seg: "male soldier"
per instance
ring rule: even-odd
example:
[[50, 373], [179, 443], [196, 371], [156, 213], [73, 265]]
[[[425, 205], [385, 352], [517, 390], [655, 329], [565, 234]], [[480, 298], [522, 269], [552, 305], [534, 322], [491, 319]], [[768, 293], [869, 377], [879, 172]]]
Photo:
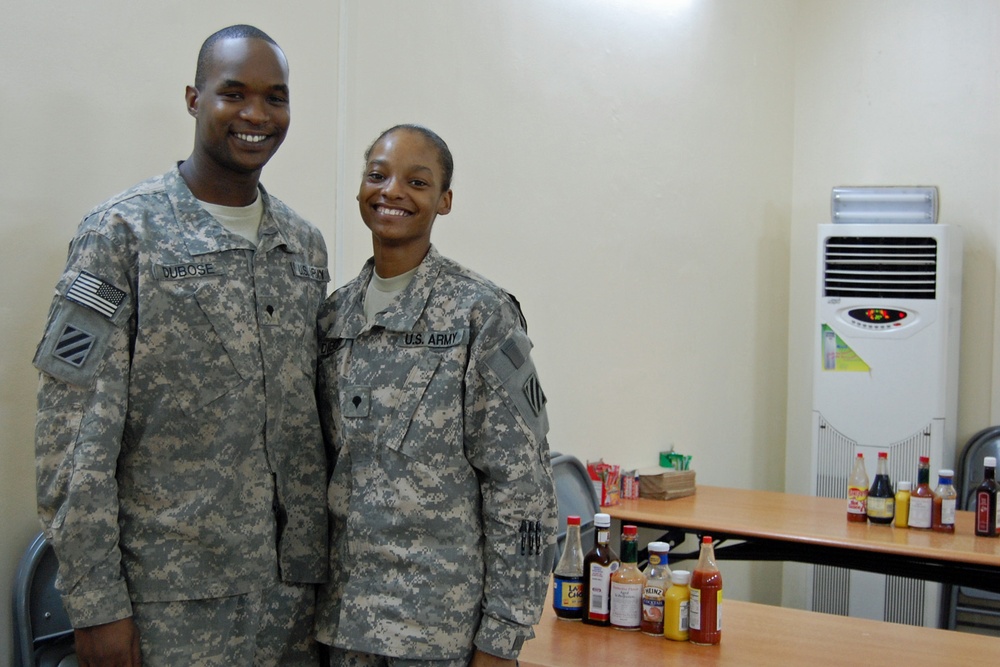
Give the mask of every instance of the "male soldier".
[[210, 35], [200, 50], [194, 86], [186, 89], [187, 110], [195, 119], [195, 145], [190, 157], [165, 174], [142, 183], [98, 206], [84, 219], [70, 245], [67, 266], [56, 287], [47, 327], [33, 362], [41, 372], [36, 437], [39, 509], [45, 532], [59, 556], [59, 589], [76, 632], [76, 649], [82, 666], [317, 665], [319, 656], [312, 635], [315, 584], [326, 578], [325, 462], [314, 393], [317, 311], [327, 291], [327, 254], [320, 232], [259, 186], [260, 171], [283, 142], [289, 122], [288, 66], [283, 52], [265, 32], [239, 24]]

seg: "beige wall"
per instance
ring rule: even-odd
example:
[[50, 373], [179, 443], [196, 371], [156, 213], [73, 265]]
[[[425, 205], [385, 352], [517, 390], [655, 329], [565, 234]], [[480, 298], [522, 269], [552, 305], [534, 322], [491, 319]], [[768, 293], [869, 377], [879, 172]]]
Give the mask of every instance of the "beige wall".
[[54, 283], [65, 261], [67, 244], [81, 217], [94, 205], [139, 180], [164, 171], [191, 152], [194, 120], [184, 111], [184, 87], [193, 81], [197, 49], [208, 34], [234, 22], [258, 24], [283, 46], [290, 61], [293, 119], [286, 143], [264, 173], [265, 186], [319, 224], [332, 242], [335, 199], [338, 9], [336, 3], [315, 2], [308, 13], [291, 12], [281, 3], [231, 0], [144, 3], [114, 0], [30, 2], [17, 0], [4, 2], [4, 18], [0, 26], [0, 59], [3, 69], [0, 181], [1, 245], [0, 278], [8, 287], [0, 328], [0, 392], [0, 527], [0, 665], [10, 664], [10, 586], [18, 557], [39, 528], [35, 513], [32, 439], [36, 376], [30, 362], [42, 330]]
[[[998, 2], [750, 0], [516, 0], [500, 2], [374, 0], [285, 4], [245, 1], [145, 3], [115, 2], [7, 2], [0, 38], [5, 85], [0, 178], [5, 248], [0, 273], [9, 288], [3, 323], [0, 495], [0, 594], [5, 600], [17, 557], [35, 531], [31, 448], [35, 377], [30, 362], [72, 229], [91, 205], [188, 155], [193, 123], [183, 110], [183, 86], [191, 81], [197, 46], [210, 31], [233, 22], [256, 23], [283, 44], [292, 65], [293, 125], [288, 141], [264, 174], [267, 187], [320, 225], [334, 254], [337, 283], [352, 277], [371, 250], [353, 202], [364, 148], [379, 130], [397, 122], [425, 122], [448, 139], [456, 156], [455, 209], [438, 222], [434, 237], [440, 249], [516, 293], [528, 317], [551, 413], [553, 449], [630, 465], [649, 465], [669, 442], [693, 456], [700, 482], [772, 489], [795, 488], [808, 440], [814, 225], [827, 219], [829, 188], [847, 182], [938, 184], [942, 189], [942, 220], [967, 228], [960, 438], [995, 420], [993, 342], [998, 152]], [[727, 596], [779, 601], [780, 575], [773, 565], [727, 565]], [[0, 632], [0, 662], [9, 655], [9, 635]], [[8, 604], [0, 604], [0, 627], [8, 627]]]
[[[962, 227], [964, 238], [964, 266], [957, 452], [975, 431], [1000, 421], [997, 364], [995, 345], [997, 228], [1000, 214], [1000, 1], [986, 0], [958, 2], [895, 0], [889, 2], [808, 0], [799, 3], [795, 28], [796, 69], [794, 178], [790, 240], [789, 341], [786, 490], [808, 493], [815, 303], [816, 223], [829, 222], [830, 188], [839, 185], [915, 184], [938, 186], [940, 198], [939, 222]], [[806, 594], [802, 568], [790, 567], [783, 581], [786, 604], [801, 605]]]

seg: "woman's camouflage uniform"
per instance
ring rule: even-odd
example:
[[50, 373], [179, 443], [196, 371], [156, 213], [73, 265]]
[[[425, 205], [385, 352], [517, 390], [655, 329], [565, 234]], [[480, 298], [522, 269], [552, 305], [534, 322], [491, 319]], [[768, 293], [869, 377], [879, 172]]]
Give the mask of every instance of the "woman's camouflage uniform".
[[496, 656], [515, 657], [541, 613], [552, 563], [552, 545], [556, 528], [556, 506], [549, 459], [545, 402], [530, 355], [531, 348], [517, 302], [494, 284], [442, 256], [432, 247], [396, 304], [366, 323], [362, 300], [375, 265], [370, 260], [358, 278], [333, 294], [321, 311], [319, 392], [321, 420], [334, 467], [329, 488], [331, 519], [331, 584], [321, 591], [317, 630], [320, 641], [355, 651], [420, 659], [446, 659], [466, 655], [473, 645]]

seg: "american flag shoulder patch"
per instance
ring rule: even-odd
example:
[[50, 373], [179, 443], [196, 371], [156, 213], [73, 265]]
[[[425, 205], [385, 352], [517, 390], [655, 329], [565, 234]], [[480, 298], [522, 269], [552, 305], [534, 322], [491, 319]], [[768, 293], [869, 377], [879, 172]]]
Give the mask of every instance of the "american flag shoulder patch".
[[82, 367], [95, 343], [95, 336], [68, 323], [63, 329], [54, 345], [53, 354], [58, 358], [76, 367]]
[[126, 296], [125, 292], [86, 271], [81, 271], [78, 277], [74, 280], [66, 294], [66, 298], [94, 310], [107, 318], [112, 319], [118, 308]]

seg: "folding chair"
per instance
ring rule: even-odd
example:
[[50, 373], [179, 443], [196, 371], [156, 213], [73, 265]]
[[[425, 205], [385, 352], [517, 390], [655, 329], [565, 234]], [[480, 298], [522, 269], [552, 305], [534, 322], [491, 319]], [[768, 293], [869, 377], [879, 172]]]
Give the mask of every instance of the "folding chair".
[[74, 653], [73, 630], [55, 587], [55, 581], [58, 563], [53, 550], [43, 535], [39, 533], [21, 558], [14, 580], [13, 595], [14, 667], [74, 667], [78, 664]]

